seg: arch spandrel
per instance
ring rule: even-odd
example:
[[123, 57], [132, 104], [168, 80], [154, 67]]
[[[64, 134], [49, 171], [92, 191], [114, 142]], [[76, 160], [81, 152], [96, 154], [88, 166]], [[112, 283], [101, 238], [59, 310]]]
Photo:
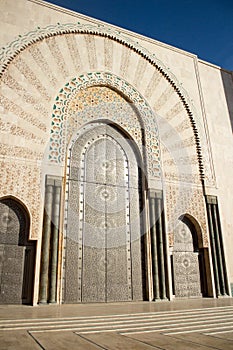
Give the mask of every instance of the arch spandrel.
[[1, 185], [0, 196], [4, 198], [9, 197], [18, 198], [20, 202], [24, 203], [28, 209], [28, 213], [30, 213], [30, 222], [29, 239], [37, 239], [41, 231], [42, 225], [43, 203], [42, 197], [41, 186], [40, 167], [32, 162], [33, 163], [19, 162], [14, 162], [13, 164], [9, 161], [0, 160], [0, 169]]
[[200, 248], [208, 248], [209, 244], [209, 240], [206, 220], [205, 211], [205, 206], [203, 194], [201, 189], [197, 187], [189, 186], [182, 186], [168, 184], [166, 187], [166, 202], [169, 204], [166, 206], [167, 220], [167, 231], [169, 242], [169, 246], [172, 247], [174, 246], [174, 231], [176, 228], [180, 217], [186, 216], [195, 227], [198, 237], [198, 243]]

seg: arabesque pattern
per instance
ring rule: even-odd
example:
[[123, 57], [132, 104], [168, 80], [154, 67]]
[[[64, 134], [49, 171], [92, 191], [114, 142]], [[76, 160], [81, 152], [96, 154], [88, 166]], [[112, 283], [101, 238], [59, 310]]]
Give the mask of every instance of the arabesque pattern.
[[[158, 131], [155, 117], [149, 106], [138, 92], [129, 84], [110, 73], [99, 73], [83, 75], [66, 84], [65, 88], [61, 90], [54, 105], [51, 130], [49, 158], [51, 162], [59, 163], [63, 161], [65, 155], [67, 143], [79, 127], [86, 123], [95, 120], [102, 119], [110, 121], [122, 126], [133, 138], [143, 154], [143, 146], [147, 146], [147, 154], [150, 174], [156, 177], [160, 177], [160, 155], [158, 137]], [[131, 101], [127, 103], [126, 99], [118, 92], [123, 92]], [[112, 89], [117, 87], [118, 93]], [[145, 145], [143, 145], [143, 137], [145, 137]], [[144, 132], [145, 136], [141, 134]]]

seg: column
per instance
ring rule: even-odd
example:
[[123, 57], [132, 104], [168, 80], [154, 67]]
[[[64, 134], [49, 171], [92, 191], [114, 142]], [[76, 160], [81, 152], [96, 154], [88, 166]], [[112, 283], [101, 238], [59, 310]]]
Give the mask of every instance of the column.
[[45, 199], [44, 220], [42, 240], [41, 261], [40, 280], [39, 303], [47, 303], [48, 295], [48, 283], [49, 261], [49, 251], [50, 247], [51, 227], [52, 212], [53, 200], [53, 185], [52, 181], [48, 182], [47, 181], [45, 192]]
[[52, 213], [52, 222], [51, 243], [51, 252], [50, 273], [50, 277], [49, 298], [49, 302], [52, 303], [56, 303], [57, 280], [57, 273], [58, 251], [58, 245], [59, 225], [60, 203], [60, 198], [61, 192], [60, 181], [55, 181], [53, 204]]
[[219, 278], [218, 273], [218, 268], [216, 256], [216, 247], [215, 243], [214, 230], [212, 218], [211, 204], [207, 203], [208, 216], [209, 220], [209, 227], [211, 243], [212, 255], [213, 266], [215, 279], [215, 283], [216, 295], [219, 296], [220, 294]]
[[220, 243], [219, 235], [220, 235], [218, 224], [217, 211], [217, 207], [215, 203], [213, 206], [213, 219], [214, 225], [215, 239], [216, 245], [217, 259], [218, 263], [219, 279], [220, 291], [222, 295], [224, 295], [226, 294], [225, 285], [224, 273], [223, 268], [222, 249]]
[[154, 299], [156, 300], [160, 298], [159, 284], [158, 263], [157, 245], [156, 228], [156, 219], [155, 214], [156, 210], [155, 205], [155, 198], [150, 198], [149, 202], [150, 220], [151, 243], [152, 261], [153, 281], [153, 285]]
[[163, 236], [164, 232], [163, 228], [162, 211], [162, 199], [158, 198], [157, 197], [156, 204], [157, 202], [156, 208], [157, 206], [157, 223], [156, 228], [158, 232], [158, 248], [160, 264], [159, 263], [160, 271], [160, 282], [161, 292], [160, 290], [161, 299], [166, 299], [166, 280], [164, 262], [164, 247]]

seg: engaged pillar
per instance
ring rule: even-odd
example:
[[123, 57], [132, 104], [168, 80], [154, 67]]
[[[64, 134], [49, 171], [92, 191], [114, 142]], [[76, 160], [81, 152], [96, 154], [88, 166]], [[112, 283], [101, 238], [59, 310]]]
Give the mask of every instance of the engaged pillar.
[[39, 303], [47, 303], [48, 295], [48, 285], [49, 263], [49, 252], [50, 248], [51, 226], [52, 213], [53, 197], [53, 185], [52, 181], [47, 181], [45, 188], [45, 194], [44, 217], [43, 225], [42, 240], [41, 262], [40, 279], [40, 284]]
[[55, 303], [57, 300], [56, 296], [57, 292], [58, 253], [59, 228], [60, 214], [60, 207], [61, 187], [62, 183], [61, 178], [46, 176], [45, 193], [44, 215], [43, 226], [41, 255], [40, 281], [39, 294], [39, 303]]

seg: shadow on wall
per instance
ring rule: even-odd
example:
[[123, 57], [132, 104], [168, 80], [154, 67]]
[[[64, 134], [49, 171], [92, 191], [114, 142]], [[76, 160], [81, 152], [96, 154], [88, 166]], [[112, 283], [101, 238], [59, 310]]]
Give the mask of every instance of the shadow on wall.
[[233, 133], [233, 72], [229, 71], [221, 70], [221, 75], [226, 98], [228, 108], [229, 112], [232, 130]]

